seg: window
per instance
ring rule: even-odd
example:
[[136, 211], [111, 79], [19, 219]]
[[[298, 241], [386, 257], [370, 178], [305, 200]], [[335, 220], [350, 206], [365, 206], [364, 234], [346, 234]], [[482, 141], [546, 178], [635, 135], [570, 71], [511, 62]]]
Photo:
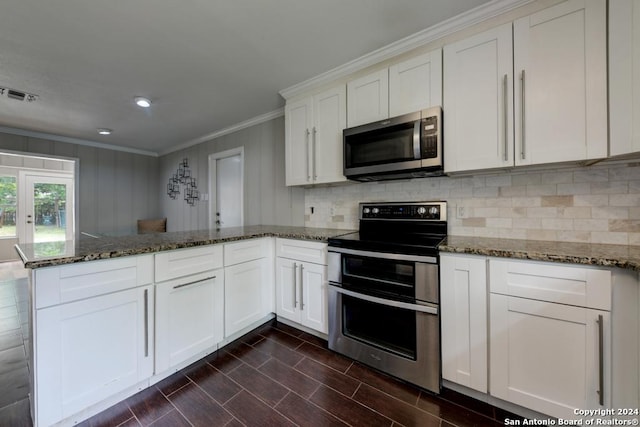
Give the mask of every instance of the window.
[[16, 214], [17, 192], [17, 178], [14, 176], [0, 176], [0, 238], [11, 237], [16, 237]]

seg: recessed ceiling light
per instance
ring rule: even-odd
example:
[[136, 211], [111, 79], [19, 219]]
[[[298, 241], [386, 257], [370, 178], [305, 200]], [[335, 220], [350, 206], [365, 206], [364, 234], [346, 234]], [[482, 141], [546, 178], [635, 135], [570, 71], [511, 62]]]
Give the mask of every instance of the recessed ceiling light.
[[103, 128], [98, 128], [97, 130], [100, 135], [110, 135], [113, 131], [111, 129]]
[[151, 102], [148, 98], [140, 97], [135, 97], [134, 100], [137, 105], [144, 108], [147, 108], [151, 106]]

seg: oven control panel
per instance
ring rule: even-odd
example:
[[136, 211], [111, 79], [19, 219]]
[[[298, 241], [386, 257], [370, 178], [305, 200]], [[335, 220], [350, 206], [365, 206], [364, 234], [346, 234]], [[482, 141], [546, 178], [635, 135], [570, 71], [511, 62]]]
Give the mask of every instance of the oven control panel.
[[360, 220], [372, 219], [379, 220], [419, 220], [446, 221], [446, 202], [424, 202], [402, 203], [397, 202], [395, 203], [360, 203]]

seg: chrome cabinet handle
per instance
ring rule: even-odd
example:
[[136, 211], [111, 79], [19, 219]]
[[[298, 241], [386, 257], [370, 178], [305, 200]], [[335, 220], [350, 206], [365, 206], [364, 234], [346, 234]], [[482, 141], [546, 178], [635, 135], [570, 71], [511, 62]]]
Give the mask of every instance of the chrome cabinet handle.
[[599, 403], [602, 407], [604, 404], [604, 322], [603, 315], [599, 314], [597, 322], [598, 326], [599, 346], [598, 350], [599, 358], [599, 392], [598, 390], [599, 398]]
[[293, 291], [294, 289], [293, 296], [293, 302], [294, 308], [297, 307], [298, 300], [297, 299], [297, 263], [293, 263]]
[[526, 118], [525, 111], [525, 70], [522, 70], [521, 75], [521, 135], [521, 159], [526, 159], [526, 150], [525, 145], [526, 141], [525, 122]]
[[145, 346], [144, 348], [145, 358], [149, 356], [149, 332], [148, 305], [149, 301], [148, 300], [148, 289], [144, 289], [144, 338]]
[[503, 78], [503, 117], [504, 123], [503, 127], [504, 133], [504, 161], [508, 161], [508, 77], [506, 73]]
[[311, 181], [311, 168], [309, 162], [309, 151], [310, 153], [309, 145], [310, 141], [309, 140], [310, 133], [309, 129], [306, 129], [306, 135], [305, 139], [306, 143], [306, 152], [307, 172], [307, 181]]
[[300, 280], [299, 284], [300, 292], [300, 298], [301, 310], [305, 309], [304, 308], [303, 286], [303, 277], [304, 279], [303, 272], [303, 264], [300, 264]]
[[313, 173], [313, 179], [316, 180], [318, 179], [316, 168], [316, 140], [317, 130], [315, 126], [313, 127], [312, 142], [312, 150], [313, 160], [312, 164], [313, 170], [312, 175]]
[[213, 277], [209, 277], [191, 282], [174, 286], [173, 285], [173, 289], [177, 289], [189, 286], [203, 282], [209, 280], [214, 279], [217, 277], [215, 276], [211, 276]]

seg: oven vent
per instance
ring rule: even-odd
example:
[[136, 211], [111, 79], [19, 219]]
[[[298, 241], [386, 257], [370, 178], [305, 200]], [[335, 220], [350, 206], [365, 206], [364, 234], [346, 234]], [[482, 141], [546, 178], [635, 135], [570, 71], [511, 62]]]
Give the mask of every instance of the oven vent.
[[0, 96], [5, 96], [10, 99], [15, 99], [13, 100], [32, 102], [38, 100], [38, 95], [32, 94], [17, 90], [3, 87], [0, 87]]

